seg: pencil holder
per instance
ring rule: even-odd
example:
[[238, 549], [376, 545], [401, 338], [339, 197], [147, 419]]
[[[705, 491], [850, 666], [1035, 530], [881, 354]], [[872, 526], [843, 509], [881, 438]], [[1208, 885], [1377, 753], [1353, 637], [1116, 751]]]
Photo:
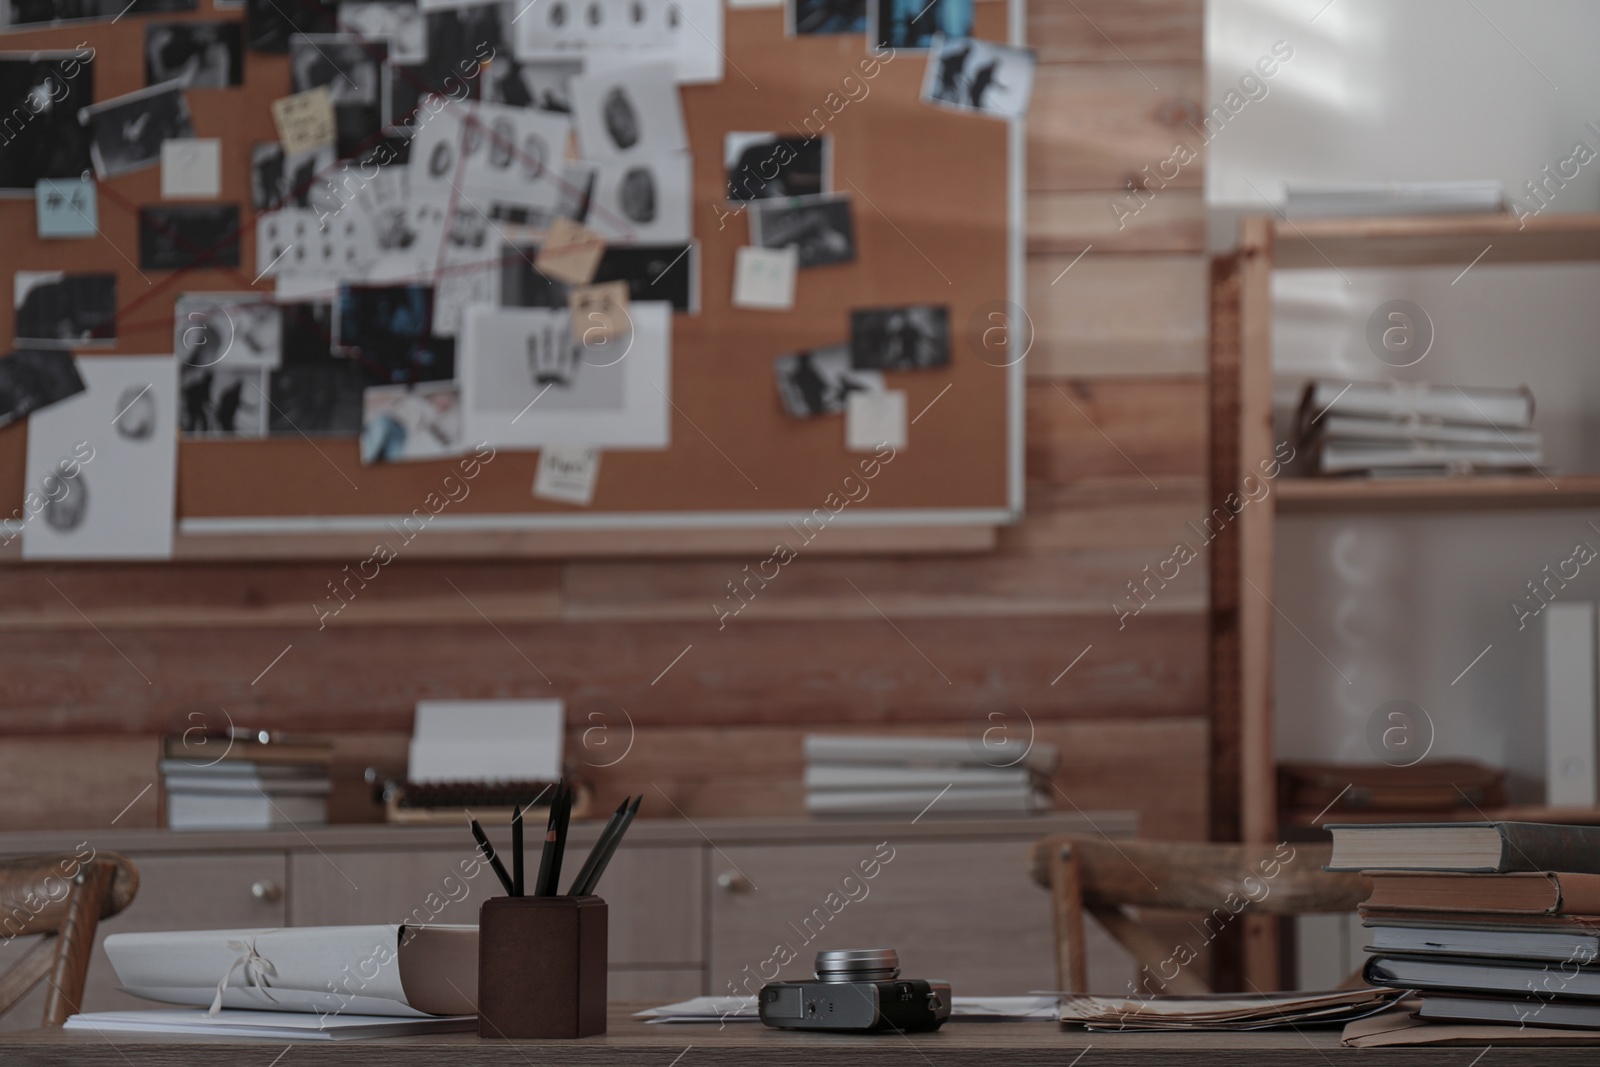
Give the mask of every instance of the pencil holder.
[[479, 1035], [486, 1038], [579, 1038], [606, 1032], [608, 908], [598, 896], [554, 897], [497, 897], [486, 900], [480, 908], [478, 997]]

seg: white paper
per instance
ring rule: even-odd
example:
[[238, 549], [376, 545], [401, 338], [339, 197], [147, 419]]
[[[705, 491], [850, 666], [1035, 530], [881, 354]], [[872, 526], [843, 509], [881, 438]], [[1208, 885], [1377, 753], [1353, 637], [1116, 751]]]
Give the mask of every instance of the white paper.
[[653, 62], [621, 67], [605, 72], [587, 73], [571, 80], [574, 114], [581, 154], [590, 161], [656, 156], [687, 151], [689, 147], [672, 63]]
[[671, 304], [663, 302], [636, 302], [629, 308], [632, 329], [626, 337], [585, 346], [573, 341], [568, 309], [509, 309], [475, 306], [467, 309], [457, 354], [457, 372], [462, 382], [466, 440], [508, 447], [541, 447], [551, 444], [606, 448], [663, 449], [670, 439]]
[[711, 84], [724, 80], [724, 16], [721, 0], [679, 0], [675, 3], [638, 3], [631, 0], [594, 0], [580, 5], [569, 0], [513, 0], [512, 32], [516, 57], [522, 62], [579, 58], [590, 72], [655, 61], [669, 63], [679, 84]]
[[595, 449], [579, 448], [557, 445], [548, 445], [541, 449], [532, 491], [534, 497], [588, 507], [592, 502], [600, 464], [600, 452]]
[[623, 244], [684, 243], [692, 239], [692, 161], [689, 153], [679, 152], [653, 157], [630, 157], [625, 160], [611, 160], [600, 164], [586, 225], [612, 243]]
[[793, 308], [798, 264], [798, 250], [794, 245], [774, 250], [742, 245], [737, 249], [732, 303], [735, 307], [768, 310], [789, 310]]
[[851, 451], [874, 452], [885, 444], [896, 449], [904, 449], [907, 444], [907, 395], [901, 390], [851, 392], [846, 398], [846, 448]]
[[161, 145], [161, 195], [163, 199], [188, 198], [212, 199], [220, 196], [221, 141], [217, 139], [182, 139], [164, 141]]
[[[29, 417], [26, 489], [48, 502], [23, 528], [23, 559], [168, 559], [172, 553], [176, 478], [177, 366], [173, 356], [79, 357], [76, 362], [87, 390], [34, 413]], [[75, 477], [62, 476], [75, 468]]]
[[417, 782], [555, 780], [561, 776], [564, 745], [564, 706], [561, 700], [471, 700], [465, 701], [418, 701], [409, 757], [408, 778]]

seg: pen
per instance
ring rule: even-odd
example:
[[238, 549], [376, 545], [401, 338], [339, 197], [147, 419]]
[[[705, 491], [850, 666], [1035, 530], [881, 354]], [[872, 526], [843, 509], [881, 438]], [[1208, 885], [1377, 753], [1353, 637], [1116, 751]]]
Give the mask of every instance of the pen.
[[485, 858], [489, 863], [508, 895], [515, 895], [512, 882], [477, 820], [469, 816], [471, 830]]
[[582, 887], [578, 895], [591, 895], [595, 890], [598, 883], [638, 810], [643, 798], [641, 794], [632, 804], [625, 815], [623, 821], [611, 839], [604, 854], [600, 857], [586, 885]]
[[511, 824], [512, 844], [512, 895], [519, 897], [524, 896], [524, 857], [523, 834], [523, 810], [521, 804], [517, 802], [514, 806], [514, 812]]
[[569, 888], [567, 896], [579, 896], [579, 888], [585, 885], [611, 836], [621, 824], [631, 798], [624, 798], [607, 822]]
[[549, 889], [549, 877], [556, 844], [556, 824], [566, 787], [564, 781], [559, 787], [550, 809], [540, 863], [534, 887], [534, 896], [552, 895]]

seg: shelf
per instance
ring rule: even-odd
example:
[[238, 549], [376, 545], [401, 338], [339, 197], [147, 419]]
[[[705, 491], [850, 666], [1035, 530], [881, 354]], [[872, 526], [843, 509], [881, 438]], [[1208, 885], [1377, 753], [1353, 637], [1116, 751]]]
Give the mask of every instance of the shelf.
[[1273, 224], [1273, 264], [1275, 268], [1339, 269], [1423, 266], [1465, 267], [1514, 263], [1600, 261], [1600, 213], [1542, 215], [1521, 221], [1513, 214], [1360, 218], [1276, 219]]
[[1274, 495], [1279, 513], [1342, 512], [1444, 511], [1600, 507], [1600, 475], [1556, 476], [1548, 479], [1536, 474], [1509, 476], [1469, 476], [1426, 478], [1284, 478], [1276, 484]]

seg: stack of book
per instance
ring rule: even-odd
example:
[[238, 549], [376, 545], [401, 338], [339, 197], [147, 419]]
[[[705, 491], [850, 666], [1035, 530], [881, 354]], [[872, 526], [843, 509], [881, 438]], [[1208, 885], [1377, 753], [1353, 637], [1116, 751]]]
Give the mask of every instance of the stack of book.
[[1060, 759], [1054, 746], [1013, 741], [985, 741], [960, 738], [873, 737], [845, 735], [809, 735], [804, 738], [806, 806], [810, 813], [832, 815], [950, 815], [1036, 812], [1052, 808], [1050, 779]]
[[1291, 218], [1329, 217], [1364, 217], [1429, 214], [1475, 214], [1504, 212], [1506, 205], [1504, 186], [1497, 180], [1458, 180], [1427, 182], [1353, 183], [1303, 186], [1289, 185], [1286, 191], [1285, 215]]
[[331, 788], [332, 744], [311, 742], [268, 742], [240, 737], [207, 737], [202, 745], [195, 738], [167, 737], [160, 766], [165, 795], [167, 828], [173, 830], [262, 830], [327, 824], [327, 801]]
[[1531, 470], [1543, 461], [1541, 435], [1532, 428], [1534, 401], [1528, 388], [1467, 388], [1420, 383], [1362, 382], [1322, 379], [1306, 384], [1298, 415], [1298, 435], [1319, 474], [1436, 475]]
[[1413, 989], [1421, 993], [1420, 1019], [1600, 1030], [1600, 827], [1510, 822], [1334, 825], [1330, 870], [1361, 871], [1372, 877], [1373, 891], [1360, 910], [1370, 938], [1365, 978], [1373, 984]]

